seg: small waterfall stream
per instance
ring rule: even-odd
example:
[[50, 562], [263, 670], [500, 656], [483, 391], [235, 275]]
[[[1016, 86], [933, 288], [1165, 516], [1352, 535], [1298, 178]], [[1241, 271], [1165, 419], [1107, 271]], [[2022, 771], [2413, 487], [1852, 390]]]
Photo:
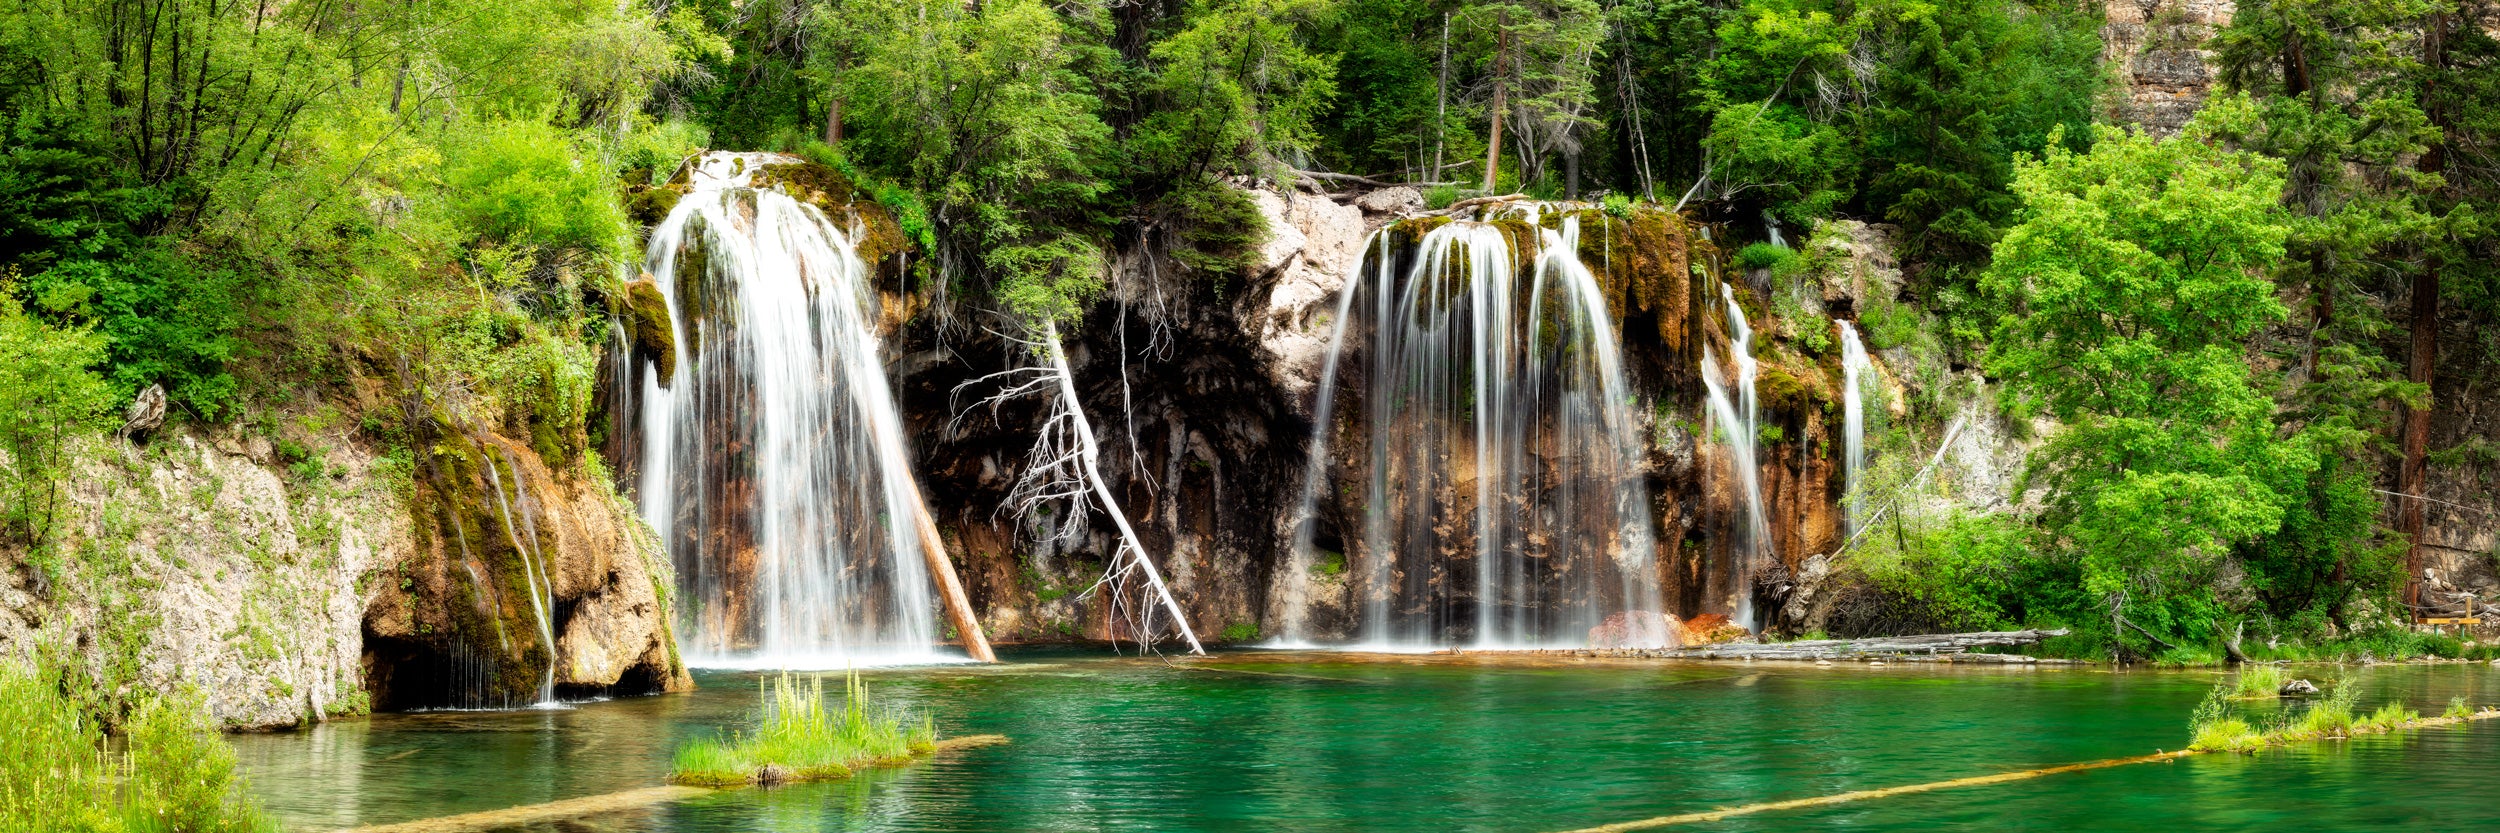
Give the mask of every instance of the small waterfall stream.
[[1732, 353], [1734, 397], [1730, 396], [1729, 383], [1718, 378], [1721, 371], [1714, 352], [1705, 344], [1701, 375], [1707, 390], [1707, 402], [1712, 418], [1726, 436], [1730, 463], [1745, 501], [1746, 534], [1735, 551], [1735, 622], [1753, 630], [1757, 625], [1752, 605], [1750, 578], [1772, 549], [1762, 496], [1756, 446], [1758, 441], [1757, 361], [1751, 354], [1753, 333], [1730, 285], [1721, 284], [1726, 320]]
[[763, 155], [711, 153], [697, 159], [691, 190], [651, 234], [646, 266], [667, 302], [676, 330], [677, 374], [667, 389], [649, 372], [640, 377], [640, 500], [644, 517], [665, 541], [677, 568], [682, 642], [691, 664], [797, 668], [939, 661], [931, 584], [913, 525], [921, 508], [910, 485], [901, 422], [882, 367], [869, 274], [845, 235], [823, 213], [780, 192], [751, 186], [756, 169], [777, 159]]
[[[1361, 326], [1369, 335], [1363, 402], [1368, 454], [1360, 546], [1350, 553], [1360, 612], [1359, 637], [1367, 647], [1399, 650], [1464, 643], [1479, 647], [1585, 644], [1590, 631], [1613, 614], [1660, 610], [1654, 539], [1640, 467], [1644, 446], [1612, 319], [1596, 275], [1578, 259], [1578, 218], [1564, 217], [1559, 229], [1538, 227], [1535, 206], [1519, 216], [1533, 232], [1464, 219], [1433, 228], [1405, 250], [1386, 232], [1375, 236], [1363, 267], [1342, 292], [1317, 397], [1312, 459], [1295, 516], [1294, 549], [1283, 619], [1283, 643], [1304, 644], [1318, 497], [1325, 488], [1338, 379], [1349, 332]], [[1531, 267], [1524, 287], [1517, 270], [1523, 260]], [[1533, 258], [1522, 258], [1516, 246], [1533, 247]]]
[[1842, 534], [1844, 540], [1856, 533], [1859, 525], [1859, 503], [1863, 500], [1862, 479], [1865, 467], [1863, 383], [1874, 366], [1854, 326], [1846, 320], [1836, 320], [1842, 347], [1845, 470], [1844, 527]]

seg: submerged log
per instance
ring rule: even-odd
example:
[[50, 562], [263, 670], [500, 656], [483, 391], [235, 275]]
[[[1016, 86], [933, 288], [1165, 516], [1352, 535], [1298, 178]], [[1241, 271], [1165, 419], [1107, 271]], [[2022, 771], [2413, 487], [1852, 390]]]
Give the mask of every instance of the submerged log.
[[1918, 660], [1929, 656], [1949, 657], [1958, 662], [2028, 663], [2038, 661], [2028, 656], [1965, 653], [1973, 648], [2029, 645], [2070, 633], [2067, 629], [2030, 630], [1876, 637], [1852, 640], [1808, 640], [1772, 643], [1732, 642], [1678, 649], [1595, 649], [1542, 651], [1536, 652], [1596, 657], [1805, 660], [1898, 657]]

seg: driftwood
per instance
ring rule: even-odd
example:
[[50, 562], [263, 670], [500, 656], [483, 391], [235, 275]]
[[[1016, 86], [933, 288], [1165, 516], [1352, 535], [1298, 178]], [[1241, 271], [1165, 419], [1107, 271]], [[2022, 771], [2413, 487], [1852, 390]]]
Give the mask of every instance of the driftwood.
[[1395, 187], [1397, 183], [1388, 182], [1364, 176], [1329, 172], [1301, 170], [1293, 170], [1294, 175], [1310, 179], [1353, 183], [1378, 188]]
[[1513, 193], [1505, 195], [1483, 196], [1470, 198], [1457, 201], [1438, 211], [1423, 212], [1427, 215], [1448, 215], [1481, 205], [1528, 199], [1525, 193]]
[[1878, 637], [1852, 640], [1809, 640], [1769, 643], [1734, 642], [1678, 649], [1596, 649], [1547, 651], [1543, 653], [1596, 657], [1795, 660], [1898, 658], [1911, 662], [1948, 657], [1955, 662], [2006, 663], [2032, 663], [2038, 661], [2028, 656], [1966, 653], [1970, 648], [2031, 645], [2052, 637], [2068, 635], [2069, 630], [2032, 630]]

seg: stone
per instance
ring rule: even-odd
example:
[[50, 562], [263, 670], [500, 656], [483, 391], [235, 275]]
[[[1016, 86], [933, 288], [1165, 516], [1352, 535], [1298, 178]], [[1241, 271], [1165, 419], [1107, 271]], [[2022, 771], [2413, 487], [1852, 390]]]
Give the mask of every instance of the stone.
[[1371, 191], [1354, 200], [1354, 205], [1367, 214], [1379, 214], [1395, 216], [1418, 213], [1424, 210], [1427, 204], [1421, 192], [1412, 186], [1398, 186]]
[[2278, 691], [2278, 696], [2289, 697], [2300, 697], [2315, 696], [2320, 694], [2320, 689], [2311, 681], [2304, 679], [2294, 679], [2283, 684]]
[[1361, 210], [1322, 198], [1259, 190], [1250, 194], [1270, 229], [1270, 239], [1261, 248], [1253, 273], [1269, 279], [1270, 287], [1264, 308], [1257, 313], [1256, 334], [1268, 358], [1270, 376], [1287, 392], [1294, 412], [1307, 417], [1336, 324], [1334, 319], [1340, 294], [1361, 264], [1366, 226]]

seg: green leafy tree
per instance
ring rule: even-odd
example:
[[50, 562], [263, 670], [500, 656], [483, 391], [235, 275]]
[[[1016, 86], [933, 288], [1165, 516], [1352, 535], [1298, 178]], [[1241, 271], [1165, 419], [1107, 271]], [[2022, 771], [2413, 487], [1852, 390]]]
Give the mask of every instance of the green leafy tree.
[[2019, 221], [2000, 242], [1981, 286], [2007, 310], [1995, 327], [1985, 367], [2004, 380], [2017, 411], [2046, 413], [2064, 425], [2035, 452], [2027, 482], [2045, 489], [2039, 520], [2049, 546], [2067, 555], [2085, 598], [2108, 623], [2109, 637], [2124, 651], [2131, 630], [2147, 636], [2205, 632], [2219, 609], [2207, 584], [2232, 546], [2279, 529], [2287, 501], [2274, 475], [2315, 468], [2308, 445], [2277, 441], [2270, 400], [2255, 385], [2242, 346], [2252, 334], [2286, 316], [2267, 275], [2281, 257], [2289, 228], [2278, 207], [2283, 168], [2276, 159], [2219, 148], [2201, 124], [2168, 141], [2102, 127], [2089, 153], [2070, 152], [2054, 142], [2040, 159], [2017, 162], [2012, 187], [2023, 205]]
[[24, 314], [12, 299], [0, 298], [0, 455], [5, 455], [5, 504], [0, 506], [0, 529], [19, 542], [41, 547], [46, 542], [59, 507], [59, 492], [71, 440], [94, 429], [113, 399], [105, 382], [87, 369], [102, 359], [105, 339], [89, 331], [56, 329]]

